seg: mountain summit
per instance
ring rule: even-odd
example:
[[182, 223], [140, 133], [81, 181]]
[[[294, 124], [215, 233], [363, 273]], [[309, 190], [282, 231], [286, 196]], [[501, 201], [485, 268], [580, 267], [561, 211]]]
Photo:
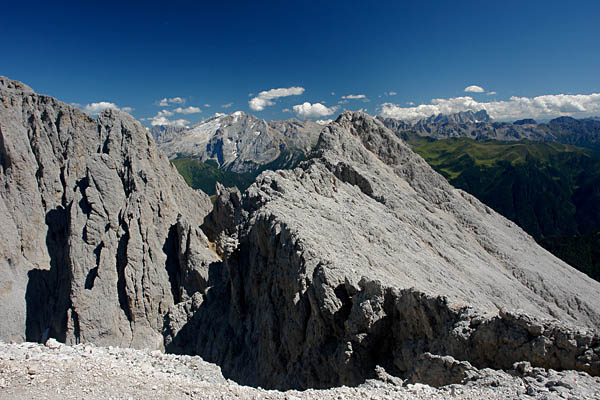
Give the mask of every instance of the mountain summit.
[[256, 170], [261, 166], [273, 162], [281, 157], [294, 157], [294, 153], [306, 155], [315, 144], [322, 126], [310, 121], [303, 121], [295, 120], [267, 122], [238, 110], [228, 115], [224, 114], [212, 117], [188, 129], [154, 129], [153, 133], [160, 149], [168, 155], [171, 159], [179, 157], [193, 157], [205, 162], [211, 160], [217, 163], [219, 168], [240, 173]]

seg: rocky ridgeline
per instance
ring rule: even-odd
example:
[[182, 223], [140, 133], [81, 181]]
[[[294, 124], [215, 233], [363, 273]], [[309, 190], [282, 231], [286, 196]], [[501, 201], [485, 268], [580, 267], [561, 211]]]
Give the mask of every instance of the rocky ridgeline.
[[484, 110], [477, 112], [467, 111], [448, 115], [440, 114], [416, 121], [409, 121], [378, 117], [388, 128], [405, 140], [421, 136], [442, 139], [465, 137], [477, 140], [493, 139], [506, 141], [519, 140], [547, 141], [592, 148], [600, 151], [600, 120], [596, 118], [577, 119], [565, 116], [556, 118], [546, 123], [539, 123], [532, 119], [523, 119], [513, 123], [493, 121]]
[[49, 97], [37, 95], [21, 83], [1, 79], [0, 146], [3, 190], [0, 217], [6, 228], [2, 233], [2, 316], [7, 322], [0, 333], [2, 339], [45, 341], [47, 336], [71, 343], [161, 348], [174, 353], [195, 354], [220, 366], [225, 376], [249, 385], [280, 389], [358, 385], [380, 375], [439, 386], [480, 379], [484, 368], [544, 372], [538, 368], [580, 370], [584, 376], [600, 374], [600, 285], [543, 250], [521, 229], [464, 192], [453, 188], [379, 121], [361, 113], [345, 113], [321, 131], [317, 146], [298, 169], [263, 173], [244, 194], [220, 186], [212, 211], [207, 196], [188, 188], [165, 157], [160, 155], [146, 130], [126, 114], [108, 110], [96, 120]]
[[[580, 369], [599, 374], [599, 336], [591, 330], [570, 331], [567, 323], [596, 329], [600, 321], [598, 283], [568, 266], [535, 244], [521, 229], [464, 192], [453, 188], [378, 121], [362, 113], [345, 113], [323, 130], [312, 158], [293, 171], [264, 172], [243, 195], [221, 188], [213, 211], [205, 221], [204, 230], [225, 258], [205, 296], [180, 307], [190, 311], [168, 316], [167, 348], [179, 352], [194, 352], [222, 367], [225, 374], [243, 383], [282, 388], [357, 384], [372, 375], [376, 365], [380, 365], [393, 375], [407, 377], [417, 368], [424, 352], [452, 356], [481, 368], [509, 368], [515, 361], [528, 360], [535, 366]], [[180, 315], [192, 316], [184, 325]]]

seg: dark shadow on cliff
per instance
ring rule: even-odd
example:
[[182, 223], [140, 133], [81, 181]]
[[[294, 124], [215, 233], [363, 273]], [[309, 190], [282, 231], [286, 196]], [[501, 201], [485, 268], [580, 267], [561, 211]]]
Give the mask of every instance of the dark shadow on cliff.
[[48, 212], [45, 219], [48, 229], [46, 239], [46, 244], [50, 258], [50, 270], [36, 269], [30, 270], [28, 274], [29, 278], [25, 295], [26, 305], [26, 341], [43, 342], [48, 336], [64, 342], [66, 338], [67, 320], [67, 310], [70, 305], [69, 293], [70, 289], [70, 278], [68, 254], [69, 215], [70, 209], [60, 206]]

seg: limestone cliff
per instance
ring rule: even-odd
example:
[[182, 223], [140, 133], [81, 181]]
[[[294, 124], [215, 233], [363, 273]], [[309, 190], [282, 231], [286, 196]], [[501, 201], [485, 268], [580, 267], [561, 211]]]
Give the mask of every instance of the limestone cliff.
[[0, 222], [0, 296], [2, 300], [0, 334], [3, 340], [37, 340], [51, 336], [70, 343], [81, 341], [133, 347], [162, 347], [163, 316], [174, 303], [187, 299], [190, 292], [203, 289], [209, 263], [215, 259], [199, 226], [211, 207], [207, 195], [189, 189], [165, 156], [158, 152], [151, 137], [139, 123], [127, 114], [112, 110], [105, 111], [96, 120], [82, 112], [50, 97], [36, 94], [24, 84], [0, 76]]

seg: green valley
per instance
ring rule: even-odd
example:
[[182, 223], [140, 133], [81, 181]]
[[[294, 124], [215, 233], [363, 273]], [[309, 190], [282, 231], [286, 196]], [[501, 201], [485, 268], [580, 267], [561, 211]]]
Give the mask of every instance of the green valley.
[[600, 252], [597, 232], [600, 232], [600, 153], [591, 150], [563, 144], [527, 141], [507, 142], [488, 140], [480, 141], [464, 138], [437, 140], [422, 137], [410, 140], [411, 147], [453, 185], [470, 193], [500, 213], [518, 224], [551, 252], [600, 281]]

